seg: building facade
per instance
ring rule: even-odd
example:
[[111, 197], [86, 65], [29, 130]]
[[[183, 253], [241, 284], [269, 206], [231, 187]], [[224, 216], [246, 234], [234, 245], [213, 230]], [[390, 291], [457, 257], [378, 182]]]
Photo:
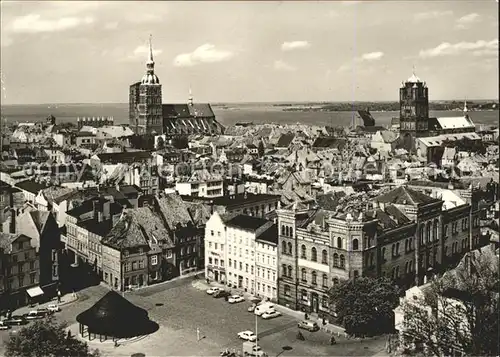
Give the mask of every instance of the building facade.
[[403, 288], [423, 284], [455, 265], [467, 251], [478, 248], [488, 242], [481, 242], [479, 228], [479, 212], [475, 211], [474, 204], [465, 203], [449, 209], [443, 207], [444, 201], [406, 187], [402, 186], [375, 198], [372, 202], [353, 202], [345, 212], [304, 209], [281, 209], [277, 211], [279, 232], [278, 253], [279, 261], [278, 302], [283, 305], [327, 318], [335, 318], [335, 308], [328, 305], [328, 289], [342, 280], [352, 279], [360, 276], [387, 277]]

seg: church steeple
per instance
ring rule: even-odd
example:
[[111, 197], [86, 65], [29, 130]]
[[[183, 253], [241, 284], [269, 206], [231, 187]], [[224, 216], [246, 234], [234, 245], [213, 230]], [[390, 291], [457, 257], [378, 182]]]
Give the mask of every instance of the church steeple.
[[147, 71], [149, 73], [154, 73], [154, 65], [155, 63], [153, 59], [152, 37], [152, 36], [150, 33], [149, 42], [149, 52], [148, 59], [146, 63]]
[[464, 107], [463, 111], [466, 116], [468, 112], [467, 104], [467, 101], [465, 98], [464, 103]]
[[189, 91], [188, 104], [191, 105], [193, 105], [193, 97], [191, 88], [190, 86]]

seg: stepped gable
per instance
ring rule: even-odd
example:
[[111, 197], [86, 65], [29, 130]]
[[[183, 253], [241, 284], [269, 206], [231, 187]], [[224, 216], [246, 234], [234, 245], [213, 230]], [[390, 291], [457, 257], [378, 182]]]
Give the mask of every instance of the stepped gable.
[[119, 294], [115, 291], [110, 291], [90, 308], [79, 314], [76, 318], [77, 322], [88, 327], [89, 333], [94, 333], [102, 335], [123, 338], [127, 338], [149, 334], [158, 330], [159, 326], [154, 322], [149, 320], [147, 311], [133, 304]]

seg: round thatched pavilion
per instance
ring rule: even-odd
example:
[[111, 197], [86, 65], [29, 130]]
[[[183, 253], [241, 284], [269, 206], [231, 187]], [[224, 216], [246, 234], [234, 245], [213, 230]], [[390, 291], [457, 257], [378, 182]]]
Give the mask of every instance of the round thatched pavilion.
[[79, 332], [83, 337], [87, 337], [92, 340], [98, 337], [101, 342], [111, 338], [113, 340], [128, 338], [150, 334], [158, 330], [159, 326], [154, 322], [149, 320], [147, 311], [133, 304], [119, 294], [115, 291], [110, 291], [90, 308], [77, 316], [76, 319], [79, 324]]

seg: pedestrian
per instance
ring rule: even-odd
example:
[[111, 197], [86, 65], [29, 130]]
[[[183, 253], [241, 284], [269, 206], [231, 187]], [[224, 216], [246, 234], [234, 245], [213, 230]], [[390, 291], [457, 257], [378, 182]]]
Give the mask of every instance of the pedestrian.
[[305, 320], [308, 320], [309, 317], [307, 313], [305, 313]]
[[326, 325], [326, 321], [325, 318], [322, 318], [322, 324], [325, 325]]
[[198, 327], [196, 331], [197, 331], [197, 341], [201, 340], [200, 339], [200, 330]]
[[331, 345], [335, 345], [336, 343], [335, 337], [333, 336], [331, 336], [330, 343]]
[[57, 297], [58, 303], [61, 303], [61, 292], [59, 289], [57, 292]]
[[209, 278], [206, 278], [206, 283], [209, 284], [210, 280], [209, 282]]

